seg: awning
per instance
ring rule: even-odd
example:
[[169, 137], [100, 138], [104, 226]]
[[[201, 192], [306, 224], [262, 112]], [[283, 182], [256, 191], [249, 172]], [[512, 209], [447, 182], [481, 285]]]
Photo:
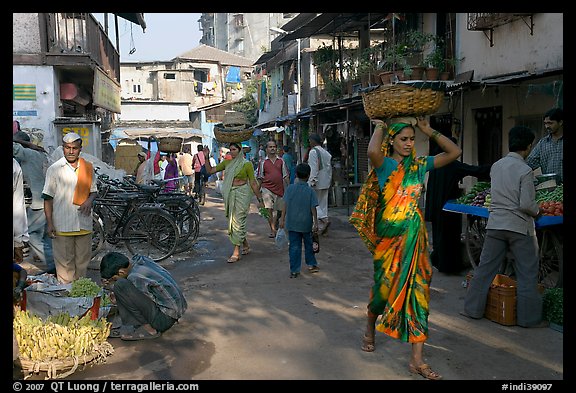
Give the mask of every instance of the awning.
[[113, 13], [116, 15], [133, 23], [141, 26], [143, 31], [144, 33], [146, 28], [146, 23], [144, 19], [144, 14], [142, 13]]
[[259, 57], [253, 64], [254, 65], [262, 64], [265, 63], [276, 55], [276, 54], [281, 50], [278, 49], [267, 52], [266, 52]]

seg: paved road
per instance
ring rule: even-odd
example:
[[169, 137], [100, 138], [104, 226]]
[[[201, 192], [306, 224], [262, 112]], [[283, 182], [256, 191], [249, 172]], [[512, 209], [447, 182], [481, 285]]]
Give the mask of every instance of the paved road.
[[[368, 353], [360, 351], [360, 341], [363, 331], [366, 302], [371, 284], [371, 257], [348, 221], [348, 208], [331, 208], [332, 224], [327, 235], [321, 237], [320, 272], [315, 274], [303, 273], [299, 278], [289, 279], [288, 253], [276, 250], [265, 220], [258, 215], [254, 203], [248, 219], [249, 239], [253, 252], [234, 264], [225, 263], [232, 249], [226, 235], [222, 200], [211, 188], [206, 205], [201, 207], [202, 219], [199, 241], [190, 251], [173, 257], [160, 263], [174, 274], [186, 294], [190, 307], [180, 322], [158, 339], [138, 342], [109, 339], [116, 350], [106, 362], [79, 370], [66, 379], [93, 380], [171, 380], [204, 381], [227, 380], [379, 380], [424, 381], [421, 377], [408, 373], [410, 346], [379, 333], [376, 339], [376, 352]], [[426, 361], [447, 380], [520, 381], [552, 381], [557, 388], [563, 379], [563, 334], [550, 328], [536, 329], [503, 326], [488, 320], [469, 320], [459, 315], [466, 289], [461, 286], [467, 271], [459, 275], [448, 276], [435, 271], [431, 288], [430, 337], [425, 347]], [[97, 279], [97, 260], [91, 266], [90, 275]], [[31, 379], [44, 379], [41, 373]]]

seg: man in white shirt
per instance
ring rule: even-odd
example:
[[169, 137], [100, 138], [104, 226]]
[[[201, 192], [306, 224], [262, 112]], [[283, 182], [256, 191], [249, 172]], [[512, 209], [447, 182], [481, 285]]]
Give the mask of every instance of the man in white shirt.
[[321, 234], [325, 234], [330, 224], [328, 213], [328, 197], [332, 179], [331, 154], [322, 147], [322, 140], [318, 134], [313, 133], [309, 135], [309, 141], [311, 148], [308, 157], [308, 163], [311, 169], [310, 177], [307, 183], [315, 190], [319, 205], [317, 207], [318, 229]]
[[97, 193], [96, 177], [93, 166], [90, 162], [80, 157], [82, 146], [82, 138], [77, 133], [68, 133], [64, 136], [62, 145], [64, 156], [55, 162], [47, 169], [45, 183], [42, 193], [49, 235], [53, 238], [53, 253], [57, 276], [60, 283], [66, 284], [86, 276], [88, 267], [92, 255], [92, 205]]

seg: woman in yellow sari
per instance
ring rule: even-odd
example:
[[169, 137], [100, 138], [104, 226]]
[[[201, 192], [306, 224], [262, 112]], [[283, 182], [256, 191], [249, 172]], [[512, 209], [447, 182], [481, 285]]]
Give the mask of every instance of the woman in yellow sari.
[[[375, 329], [389, 336], [413, 344], [409, 366], [409, 370], [429, 379], [442, 379], [440, 375], [423, 361], [423, 346], [428, 336], [429, 290], [432, 272], [428, 249], [428, 239], [424, 220], [418, 204], [427, 171], [444, 166], [457, 159], [461, 154], [461, 149], [447, 137], [432, 129], [427, 120], [421, 117], [417, 119], [409, 117], [397, 120], [388, 127], [382, 120], [374, 120], [376, 126], [368, 147], [368, 155], [373, 169], [368, 176], [350, 220], [373, 255], [374, 273], [374, 284], [370, 291], [366, 329], [362, 342], [362, 350], [372, 352], [375, 348]], [[436, 156], [415, 156], [415, 125], [425, 134], [436, 142], [444, 151]]]
[[233, 263], [240, 260], [240, 255], [247, 255], [250, 250], [249, 244], [246, 237], [246, 223], [253, 192], [256, 196], [259, 203], [259, 208], [264, 207], [263, 201], [259, 186], [255, 178], [253, 164], [245, 158], [240, 143], [231, 143], [229, 147], [232, 160], [223, 160], [213, 168], [210, 163], [208, 147], [204, 147], [203, 151], [206, 158], [205, 163], [205, 168], [210, 175], [220, 171], [224, 170], [224, 178], [222, 188], [222, 192], [226, 217], [228, 218], [228, 232], [229, 238], [234, 247], [233, 253], [226, 262]]

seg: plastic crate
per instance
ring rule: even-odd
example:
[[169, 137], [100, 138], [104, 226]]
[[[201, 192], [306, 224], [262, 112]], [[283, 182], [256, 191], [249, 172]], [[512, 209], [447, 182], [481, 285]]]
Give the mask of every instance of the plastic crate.
[[497, 274], [491, 285], [489, 290], [486, 304], [485, 315], [486, 318], [497, 323], [508, 326], [516, 325], [516, 281], [507, 276], [501, 274]]

